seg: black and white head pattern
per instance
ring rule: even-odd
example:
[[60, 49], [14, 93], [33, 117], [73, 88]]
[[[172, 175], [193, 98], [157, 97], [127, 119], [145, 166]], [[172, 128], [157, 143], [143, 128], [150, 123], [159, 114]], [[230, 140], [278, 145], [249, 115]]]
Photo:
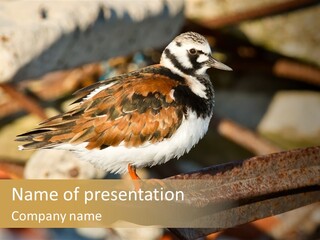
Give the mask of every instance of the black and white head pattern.
[[160, 63], [164, 66], [181, 75], [189, 75], [193, 76], [198, 75], [203, 75], [210, 66], [209, 62], [211, 55], [211, 50], [209, 44], [205, 38], [201, 35], [197, 33], [193, 32], [187, 32], [178, 36], [167, 46], [162, 55]]

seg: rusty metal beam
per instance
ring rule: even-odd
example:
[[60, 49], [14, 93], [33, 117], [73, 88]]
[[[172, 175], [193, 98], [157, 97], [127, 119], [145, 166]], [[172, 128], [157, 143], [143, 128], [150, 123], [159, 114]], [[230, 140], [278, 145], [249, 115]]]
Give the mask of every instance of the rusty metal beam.
[[202, 19], [201, 24], [210, 28], [218, 28], [230, 25], [237, 24], [243, 21], [257, 19], [257, 18], [268, 17], [274, 15], [280, 14], [306, 7], [316, 4], [318, 4], [318, 0], [289, 0], [291, 1], [282, 2], [260, 7], [247, 10], [248, 11], [239, 12], [232, 14], [211, 19], [203, 20]]
[[320, 201], [320, 146], [275, 153], [263, 156], [259, 156], [238, 162], [229, 163], [222, 165], [210, 167], [199, 171], [173, 176], [169, 179], [177, 179], [212, 180], [209, 185], [197, 190], [197, 193], [190, 193], [187, 199], [192, 199], [191, 202], [197, 206], [206, 206], [210, 203], [211, 209], [222, 209], [221, 211], [209, 212], [201, 218], [212, 223], [212, 228], [208, 229], [172, 229], [172, 231], [182, 239], [195, 239], [223, 229], [228, 228], [273, 215], [278, 214], [309, 204]]
[[278, 152], [282, 150], [275, 145], [271, 143], [254, 132], [242, 126], [235, 122], [228, 119], [221, 119], [218, 124], [217, 127], [218, 132], [223, 136], [231, 140], [237, 144], [258, 155], [269, 154], [269, 153]]
[[[42, 103], [45, 102], [56, 101], [70, 94], [80, 88], [91, 84], [97, 81], [103, 72], [101, 64], [97, 63], [92, 63], [77, 68], [53, 72], [46, 74], [39, 79], [35, 79], [23, 81], [16, 85], [4, 84], [0, 84], [0, 87], [10, 96], [10, 100], [5, 101], [0, 104], [1, 111], [0, 114], [0, 118], [4, 118], [16, 113], [24, 109], [27, 111], [37, 115], [42, 119], [44, 116], [43, 111], [41, 107], [35, 99], [39, 99]], [[25, 95], [16, 89], [22, 89], [29, 93]]]
[[309, 83], [320, 86], [320, 68], [313, 66], [311, 66], [293, 61], [292, 60], [282, 59], [278, 59], [274, 64], [272, 68], [274, 74], [279, 77], [283, 77], [287, 78], [301, 81], [302, 80]]
[[11, 84], [7, 83], [1, 83], [0, 86], [4, 91], [4, 92], [10, 96], [12, 101], [16, 102], [24, 109], [29, 112], [34, 114], [38, 116], [39, 118], [44, 120], [48, 118], [45, 112], [37, 102], [30, 98], [25, 95], [14, 88]]
[[10, 162], [0, 160], [0, 179], [22, 179], [23, 177], [24, 166], [23, 166], [20, 164], [18, 164]]

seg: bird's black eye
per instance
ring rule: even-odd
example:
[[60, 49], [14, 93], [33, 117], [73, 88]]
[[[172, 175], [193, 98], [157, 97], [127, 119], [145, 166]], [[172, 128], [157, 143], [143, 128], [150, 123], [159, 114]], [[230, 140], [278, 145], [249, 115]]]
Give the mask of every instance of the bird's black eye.
[[193, 48], [189, 50], [189, 52], [191, 55], [195, 55], [197, 52], [197, 50]]

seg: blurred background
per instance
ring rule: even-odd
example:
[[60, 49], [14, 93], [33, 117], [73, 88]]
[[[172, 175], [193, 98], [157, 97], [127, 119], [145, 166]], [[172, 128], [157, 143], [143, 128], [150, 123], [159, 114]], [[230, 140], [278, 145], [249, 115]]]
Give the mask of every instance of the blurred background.
[[[225, 72], [214, 69], [208, 71], [215, 89], [215, 112], [208, 134], [189, 154], [160, 166], [139, 170], [140, 176], [147, 178], [165, 178], [184, 172], [194, 171], [210, 166], [280, 151], [320, 145], [320, 7], [318, 1], [306, 0], [162, 0], [116, 1], [106, 0], [84, 1], [11, 1], [1, 0], [0, 5], [0, 179], [49, 179], [56, 178], [71, 179], [111, 178], [128, 177], [108, 174], [94, 168], [89, 164], [80, 161], [69, 152], [55, 151], [31, 151], [21, 152], [17, 150], [19, 143], [13, 141], [15, 136], [36, 127], [38, 123], [49, 117], [68, 109], [72, 99], [72, 93], [95, 82], [159, 62], [162, 50], [179, 32], [194, 31], [204, 35], [208, 39], [216, 58], [233, 68], [233, 72]], [[279, 216], [267, 218], [218, 233], [209, 235], [204, 239], [320, 239], [320, 209], [318, 203]], [[1, 229], [0, 239], [173, 239], [177, 237], [165, 229], [32, 229], [7, 230]]]

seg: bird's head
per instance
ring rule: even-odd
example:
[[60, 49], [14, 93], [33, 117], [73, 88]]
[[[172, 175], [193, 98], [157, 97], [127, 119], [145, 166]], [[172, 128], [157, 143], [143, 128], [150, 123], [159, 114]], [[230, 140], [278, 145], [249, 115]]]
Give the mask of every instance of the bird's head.
[[193, 75], [201, 75], [205, 74], [208, 68], [215, 68], [228, 71], [231, 71], [232, 69], [226, 65], [218, 61], [212, 57], [211, 49], [209, 44], [207, 40], [201, 35], [197, 33], [193, 32], [186, 32], [176, 37], [165, 49], [162, 54], [160, 64], [170, 69], [174, 72], [182, 74]]

